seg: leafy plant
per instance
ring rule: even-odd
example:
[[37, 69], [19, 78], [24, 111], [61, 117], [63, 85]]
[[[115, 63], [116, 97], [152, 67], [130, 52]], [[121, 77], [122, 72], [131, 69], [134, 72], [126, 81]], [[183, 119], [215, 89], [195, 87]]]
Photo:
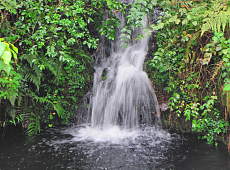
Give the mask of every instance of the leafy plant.
[[38, 133], [39, 131], [40, 133], [40, 122], [39, 115], [38, 115], [34, 113], [29, 113], [28, 115], [27, 113], [28, 125], [29, 123], [28, 129], [29, 131], [28, 132], [29, 136], [31, 136]]
[[[219, 90], [224, 82], [228, 81], [229, 49], [228, 42], [229, 32], [227, 28], [229, 28], [228, 11], [228, 1], [221, 0], [215, 1], [165, 1], [158, 4], [164, 9], [159, 17], [156, 25], [153, 24], [149, 26], [154, 31], [159, 31], [156, 35], [157, 50], [153, 52], [153, 59], [147, 62], [151, 70], [150, 75], [161, 87], [165, 87], [172, 96], [170, 99], [170, 105], [171, 111], [169, 117], [172, 126], [177, 121], [183, 119], [191, 123], [191, 129], [202, 134], [203, 138], [207, 139], [208, 143], [216, 142], [216, 137], [226, 132], [225, 128], [229, 125], [227, 118], [223, 111], [219, 112], [215, 107], [219, 105], [223, 95]], [[228, 85], [225, 84], [225, 91]]]
[[[24, 127], [29, 127], [29, 134], [35, 134], [39, 132], [40, 122], [48, 123], [51, 126], [53, 122], [68, 123], [71, 117], [76, 111], [80, 99], [92, 85], [89, 85], [89, 78], [93, 71], [91, 55], [98, 47], [99, 38], [99, 34], [105, 35], [109, 39], [113, 40], [116, 33], [116, 27], [120, 22], [116, 14], [119, 11], [124, 12], [127, 6], [116, 0], [85, 0], [61, 0], [48, 0], [34, 1], [28, 0], [24, 1], [20, 0], [6, 1], [1, 2], [0, 8], [2, 16], [0, 25], [1, 29], [0, 37], [4, 37], [7, 43], [1, 41], [0, 48], [0, 52], [5, 53], [0, 55], [1, 80], [1, 99], [3, 99], [0, 106], [0, 121], [7, 122], [13, 117], [13, 120], [21, 115], [27, 119], [22, 122]], [[10, 53], [14, 56], [15, 61], [13, 63]], [[7, 117], [5, 113], [10, 113]]]
[[[209, 9], [205, 11], [202, 15], [203, 18], [204, 16], [203, 22], [201, 36], [206, 31], [211, 30], [218, 33], [222, 30], [224, 33], [226, 28], [229, 24], [230, 20], [229, 21], [230, 14], [230, 10], [229, 6], [228, 1], [224, 0], [219, 0], [217, 1], [211, 1], [211, 3], [202, 4], [203, 6], [204, 7]], [[193, 11], [196, 12], [197, 12], [197, 10]], [[221, 28], [222, 26], [222, 29]]]

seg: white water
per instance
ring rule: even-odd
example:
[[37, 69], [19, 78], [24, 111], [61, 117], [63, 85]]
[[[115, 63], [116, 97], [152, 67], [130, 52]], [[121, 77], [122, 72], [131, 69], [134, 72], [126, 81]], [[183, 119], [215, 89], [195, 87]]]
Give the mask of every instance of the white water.
[[[126, 138], [137, 137], [139, 134], [138, 130], [139, 122], [146, 124], [152, 123], [153, 112], [159, 118], [160, 112], [156, 96], [154, 90], [151, 85], [151, 83], [143, 69], [144, 60], [147, 53], [149, 37], [146, 33], [146, 38], [136, 41], [134, 40], [129, 43], [126, 49], [121, 49], [119, 38], [120, 34], [120, 30], [117, 30], [117, 40], [112, 43], [109, 57], [106, 57], [104, 50], [100, 50], [98, 57], [96, 60], [99, 63], [95, 67], [92, 104], [91, 121], [90, 126], [86, 126], [85, 128], [78, 130], [77, 138], [81, 139], [97, 141], [122, 140]], [[145, 33], [140, 29], [135, 31], [135, 32], [139, 31], [139, 34]], [[125, 23], [124, 18], [120, 17], [123, 24]], [[106, 79], [103, 77], [106, 69]], [[145, 26], [147, 21], [142, 24]]]
[[100, 143], [117, 144], [125, 146], [129, 145], [131, 143], [135, 145], [138, 145], [143, 142], [148, 143], [149, 146], [153, 146], [159, 143], [164, 142], [170, 142], [172, 138], [171, 137], [169, 133], [161, 129], [157, 129], [156, 127], [146, 127], [135, 129], [122, 129], [118, 126], [113, 126], [110, 128], [105, 129], [93, 128], [89, 126], [84, 126], [83, 124], [83, 127], [71, 127], [61, 131], [64, 134], [69, 134], [74, 137], [70, 138], [72, 139], [56, 140], [51, 142], [53, 146], [53, 144], [71, 143], [80, 142], [87, 142], [83, 144], [87, 144], [92, 145], [92, 141], [94, 143]]

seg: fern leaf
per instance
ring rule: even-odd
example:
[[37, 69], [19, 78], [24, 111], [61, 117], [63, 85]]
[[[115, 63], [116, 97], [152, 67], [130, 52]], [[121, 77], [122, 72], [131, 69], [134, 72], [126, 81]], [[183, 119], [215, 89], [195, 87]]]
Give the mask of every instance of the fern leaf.
[[215, 18], [211, 17], [210, 19], [209, 17], [207, 22], [208, 22], [212, 31], [213, 29], [216, 33], [216, 31], [215, 27], [216, 29], [215, 24]]
[[215, 1], [214, 3], [214, 7], [211, 8], [213, 9], [208, 10], [204, 13], [207, 15], [202, 17], [204, 17], [203, 22], [204, 23], [202, 27], [202, 31], [201, 36], [202, 36], [204, 32], [210, 29], [215, 32], [220, 32], [222, 27], [223, 32], [224, 32], [226, 28], [229, 24], [230, 20], [229, 21], [230, 13], [230, 8], [225, 6], [228, 6], [224, 3], [218, 2], [220, 1]]
[[39, 131], [40, 133], [40, 119], [39, 115], [32, 113], [28, 113], [27, 116], [28, 121], [29, 125], [28, 127], [29, 133], [28, 131], [29, 136], [31, 136], [38, 133]]
[[42, 104], [45, 103], [47, 103], [53, 105], [53, 104], [54, 103], [49, 100], [43, 97], [40, 97], [36, 95], [33, 93], [29, 94], [31, 95], [33, 99], [34, 99], [38, 102]]
[[217, 19], [216, 23], [217, 21], [217, 32], [220, 32], [221, 28], [220, 30], [221, 26], [221, 18], [219, 17], [215, 18]]
[[186, 52], [184, 57], [185, 61], [188, 61], [189, 49], [190, 48], [192, 47], [192, 43], [199, 37], [200, 32], [197, 32], [193, 34], [191, 39], [188, 41], [187, 46]]
[[209, 23], [208, 22], [202, 25], [202, 29], [201, 36], [202, 36], [204, 32], [208, 31], [211, 27]]
[[9, 95], [7, 97], [10, 101], [12, 106], [14, 106], [16, 98], [18, 94], [16, 91], [14, 93], [10, 93], [9, 91]]
[[32, 54], [34, 55], [30, 54], [25, 54], [21, 57], [26, 60], [27, 60], [30, 65], [31, 68], [33, 64], [34, 59], [35, 61], [36, 59], [36, 55]]
[[62, 106], [58, 103], [54, 105], [54, 109], [57, 110], [58, 116], [62, 118], [64, 118], [64, 116], [63, 116], [65, 112]]
[[45, 57], [41, 59], [41, 61], [46, 67], [47, 68], [56, 76], [58, 75], [58, 73], [55, 69], [55, 68], [58, 64], [54, 62], [53, 63], [53, 59], [48, 59]]
[[27, 73], [25, 76], [25, 80], [26, 78], [29, 82], [30, 81], [36, 85], [37, 89], [39, 89], [39, 86], [41, 82], [39, 77], [38, 77], [32, 72]]
[[223, 32], [224, 32], [227, 25], [229, 25], [230, 10], [230, 8], [228, 8], [228, 10], [226, 12], [222, 11], [220, 12], [220, 16], [219, 14], [221, 20]]
[[206, 12], [208, 10], [206, 8], [208, 4], [206, 3], [202, 3], [195, 6], [197, 7], [193, 8], [192, 7], [193, 13], [194, 14], [201, 14]]
[[42, 73], [41, 69], [37, 66], [33, 66], [33, 68], [32, 68], [34, 72], [39, 79], [41, 79], [42, 75]]

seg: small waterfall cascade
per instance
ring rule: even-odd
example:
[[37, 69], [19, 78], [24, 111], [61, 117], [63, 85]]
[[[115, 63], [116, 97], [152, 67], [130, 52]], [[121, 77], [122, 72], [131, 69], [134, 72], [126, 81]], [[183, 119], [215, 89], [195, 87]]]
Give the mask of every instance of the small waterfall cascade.
[[[143, 70], [144, 60], [148, 50], [148, 46], [149, 36], [140, 28], [135, 30], [133, 36], [138, 32], [141, 34], [145, 34], [145, 38], [137, 41], [134, 38], [128, 42], [128, 47], [123, 49], [120, 45], [119, 37], [122, 31], [117, 30], [116, 40], [111, 43], [110, 55], [107, 58], [105, 46], [102, 42], [96, 60], [94, 78], [93, 93], [91, 109], [91, 128], [107, 129], [117, 125], [123, 129], [134, 129], [138, 127], [140, 122], [146, 124], [151, 123], [154, 116], [159, 117], [160, 111], [154, 90], [151, 85], [151, 82], [148, 78], [147, 74]], [[120, 14], [118, 14], [123, 25], [125, 25], [125, 18]], [[146, 26], [147, 21], [144, 21], [143, 26]]]

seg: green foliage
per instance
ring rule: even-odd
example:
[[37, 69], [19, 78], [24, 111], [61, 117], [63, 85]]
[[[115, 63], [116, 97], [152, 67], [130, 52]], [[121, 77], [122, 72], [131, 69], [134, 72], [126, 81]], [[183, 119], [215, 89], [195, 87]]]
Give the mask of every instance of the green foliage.
[[[37, 86], [37, 90], [33, 89], [29, 91], [31, 94], [31, 100], [35, 100], [42, 105], [46, 103], [48, 104], [45, 110], [48, 113], [53, 110], [63, 120], [63, 123], [68, 123], [68, 118], [70, 118], [70, 113], [69, 106], [73, 104], [76, 108], [76, 97], [74, 102], [70, 101], [69, 98], [75, 98], [71, 95], [68, 94], [70, 90], [74, 96], [72, 88], [77, 85], [81, 89], [84, 85], [84, 80], [82, 74], [81, 74], [84, 68], [82, 64], [88, 61], [87, 55], [83, 53], [82, 49], [91, 48], [96, 48], [98, 39], [92, 37], [86, 25], [90, 25], [93, 21], [90, 15], [93, 14], [86, 10], [85, 1], [77, 1], [73, 3], [70, 1], [62, 1], [60, 4], [58, 0], [51, 3], [47, 1], [35, 2], [25, 1], [22, 5], [26, 8], [20, 11], [20, 15], [19, 19], [15, 24], [18, 29], [18, 34], [23, 35], [19, 44], [19, 46], [26, 47], [25, 51], [21, 58], [24, 69], [19, 70], [25, 81], [26, 82], [30, 82]], [[67, 79], [72, 79], [65, 70], [65, 65], [72, 65], [75, 69], [70, 70], [74, 72], [76, 81], [72, 81], [70, 86], [66, 80]], [[46, 121], [46, 117], [43, 112], [40, 116], [42, 121]], [[49, 96], [58, 96], [58, 100]], [[27, 30], [31, 30], [28, 37]], [[81, 83], [75, 82], [80, 79]], [[42, 88], [42, 93], [41, 95], [40, 85]], [[58, 92], [59, 88], [63, 92]], [[71, 111], [73, 114], [75, 107]], [[77, 65], [81, 66], [79, 70]], [[82, 93], [77, 90], [76, 93]], [[60, 98], [58, 94], [58, 93], [60, 93]], [[32, 132], [38, 132], [37, 130]], [[64, 106], [66, 110], [63, 109]]]
[[194, 118], [192, 122], [192, 131], [201, 132], [206, 134], [203, 137], [202, 135], [202, 139], [207, 139], [207, 141], [209, 144], [215, 141], [215, 145], [217, 145], [216, 139], [215, 137], [221, 133], [225, 133], [226, 131], [226, 126], [230, 125], [224, 119], [220, 119], [220, 111], [215, 108], [214, 107], [214, 102], [217, 97], [215, 96], [207, 96], [204, 98], [205, 102], [204, 104], [197, 108], [198, 112], [200, 110], [202, 114], [200, 115], [199, 113], [196, 117], [196, 119]]
[[[63, 121], [63, 123], [67, 123], [71, 113], [66, 112], [73, 112], [76, 107], [79, 96], [83, 95], [82, 90], [84, 86], [84, 75], [82, 73], [85, 68], [84, 66], [86, 62], [91, 62], [91, 58], [89, 58], [86, 50], [89, 48], [97, 48], [97, 43], [98, 39], [91, 35], [89, 28], [94, 22], [92, 18], [98, 12], [89, 9], [86, 1], [45, 1], [28, 1], [18, 1], [23, 7], [16, 11], [19, 5], [15, 6], [16, 1], [7, 1], [2, 4], [3, 6], [4, 20], [2, 18], [1, 27], [2, 27], [1, 36], [6, 38], [9, 43], [1, 42], [0, 47], [1, 58], [0, 63], [2, 73], [1, 82], [1, 93], [3, 112], [7, 112], [6, 104], [10, 110], [17, 110], [13, 108], [21, 105], [25, 108], [18, 113], [14, 112], [16, 115], [28, 112], [34, 113], [29, 121], [29, 134], [33, 134], [39, 132], [39, 121], [47, 121], [47, 115], [50, 111], [55, 112]], [[17, 49], [13, 44], [15, 41], [20, 50], [19, 62], [17, 64]], [[63, 93], [58, 100], [49, 97], [59, 93]], [[41, 105], [47, 105], [43, 111], [37, 111], [36, 107], [41, 107]], [[15, 59], [14, 70], [11, 63], [12, 54]], [[1, 114], [0, 118], [7, 122], [8, 118]], [[6, 99], [9, 99], [11, 105], [7, 104]], [[15, 105], [16, 96], [19, 102]], [[74, 105], [70, 111], [69, 106]], [[56, 91], [60, 89], [61, 92]], [[36, 114], [36, 120], [34, 117]]]
[[18, 47], [17, 49], [13, 44], [9, 43], [9, 44], [5, 42], [1, 42], [5, 40], [2, 37], [0, 40], [0, 71], [4, 71], [9, 75], [12, 68], [12, 65], [10, 64], [12, 57], [13, 54], [14, 59], [17, 60]]
[[0, 103], [2, 98], [4, 99], [8, 99], [13, 106], [14, 106], [16, 97], [18, 96], [19, 82], [21, 78], [20, 74], [19, 74], [13, 70], [13, 67], [11, 63], [12, 63], [16, 64], [12, 61], [12, 54], [16, 63], [18, 50], [13, 44], [9, 44], [5, 42], [0, 42], [0, 74], [1, 72], [0, 79]]
[[6, 104], [6, 108], [7, 116], [11, 117], [12, 118], [8, 120], [4, 120], [2, 125], [5, 126], [7, 121], [16, 125], [16, 123], [15, 119], [17, 119], [19, 123], [22, 119], [21, 115], [17, 115], [17, 111], [13, 108], [15, 104], [16, 99], [19, 95], [19, 91], [20, 85], [21, 75], [17, 73], [14, 69], [15, 66], [16, 68], [17, 60], [17, 56], [18, 50], [13, 44], [5, 42], [3, 38], [1, 38], [0, 41], [0, 104], [3, 104], [5, 100], [11, 104], [9, 105]]
[[[150, 76], [160, 87], [165, 87], [172, 96], [170, 99], [170, 105], [172, 116], [169, 118], [172, 119], [171, 124], [176, 123], [179, 118], [191, 122], [191, 129], [201, 134], [208, 143], [212, 143], [218, 135], [226, 133], [225, 129], [228, 124], [226, 113], [224, 115], [224, 110], [219, 111], [216, 106], [225, 104], [221, 101], [226, 92], [220, 93], [220, 89], [222, 82], [228, 82], [229, 78], [229, 39], [229, 9], [228, 1], [223, 0], [219, 1], [167, 1], [158, 3], [163, 9], [158, 20], [156, 25], [153, 24], [149, 26], [154, 31], [158, 31], [156, 39], [158, 49], [153, 53], [153, 59], [147, 63], [151, 71]], [[224, 90], [228, 92], [228, 83], [225, 83]], [[228, 105], [228, 99], [226, 99], [226, 105]]]
[[[16, 9], [20, 7], [20, 5], [17, 5], [17, 4], [16, 0], [3, 0], [2, 2], [1, 0], [0, 9], [0, 10], [7, 10], [5, 11], [11, 12], [15, 14], [17, 13], [16, 10]], [[1, 16], [3, 16], [2, 20], [4, 17], [4, 15]], [[1, 12], [2, 15], [2, 11]]]
[[127, 43], [128, 41], [132, 41], [134, 40], [136, 41], [145, 37], [145, 34], [139, 34], [139, 32], [137, 32], [134, 36], [134, 29], [138, 27], [142, 29], [149, 35], [151, 34], [149, 29], [149, 25], [145, 25], [147, 26], [143, 27], [147, 21], [148, 20], [147, 16], [151, 17], [152, 16], [148, 14], [153, 14], [154, 12], [154, 8], [157, 4], [157, 0], [138, 0], [133, 3], [135, 4], [130, 4], [129, 10], [127, 10], [123, 12], [127, 15], [126, 16], [125, 18], [127, 23], [126, 24], [122, 29], [121, 31], [122, 33], [120, 36], [121, 46], [124, 48], [126, 48], [128, 44]]
[[[114, 40], [115, 38], [116, 32], [115, 28], [122, 27], [121, 22], [117, 16], [114, 14], [119, 11], [120, 11], [124, 13], [127, 6], [116, 0], [110, 0], [102, 1], [104, 0], [101, 0], [97, 1], [93, 1], [92, 3], [92, 7], [96, 8], [100, 8], [103, 10], [101, 11], [103, 15], [102, 16], [99, 12], [98, 14], [102, 20], [101, 21], [97, 27], [98, 27], [98, 30], [101, 35], [105, 35], [108, 39]], [[105, 3], [107, 7], [103, 8], [100, 7], [105, 6]]]
[[[208, 10], [204, 10], [205, 12], [201, 14], [204, 17], [203, 22], [201, 35], [203, 35], [204, 32], [210, 30], [210, 29], [214, 32], [220, 33], [218, 32], [222, 31], [225, 32], [225, 28], [229, 25], [230, 19], [229, 21], [230, 13], [230, 9], [228, 4], [227, 1], [220, 0], [218, 1], [211, 1], [211, 3], [202, 4], [204, 8], [208, 8]], [[194, 11], [197, 12], [197, 11], [198, 10]], [[222, 30], [221, 28], [222, 26]]]
[[230, 124], [224, 120], [225, 119], [220, 118], [220, 111], [213, 107], [217, 98], [217, 96], [206, 96], [204, 99], [203, 104], [202, 104], [198, 102], [198, 98], [194, 101], [191, 100], [186, 94], [182, 94], [174, 93], [174, 96], [170, 98], [171, 102], [169, 103], [171, 111], [175, 110], [177, 118], [178, 117], [180, 117], [183, 109], [183, 115], [185, 116], [186, 120], [187, 121], [191, 121], [192, 123], [192, 131], [194, 131], [202, 134], [202, 139], [207, 139], [207, 143], [210, 144], [214, 141], [217, 146], [216, 136], [226, 132], [226, 127]]
[[[90, 56], [93, 51], [98, 48], [98, 32], [109, 39], [114, 40], [116, 32], [115, 28], [121, 26], [121, 22], [117, 16], [117, 12], [121, 11], [125, 13], [127, 6], [116, 0], [73, 0], [42, 0], [38, 1], [24, 0], [15, 0], [11, 1], [7, 0], [0, 5], [2, 16], [0, 26], [1, 30], [0, 37], [4, 37], [7, 43], [0, 41], [0, 49], [1, 87], [0, 123], [4, 121], [4, 125], [12, 119], [14, 124], [16, 118], [25, 115], [25, 120], [19, 119], [29, 130], [29, 134], [32, 135], [39, 132], [40, 122], [47, 123], [51, 127], [54, 122], [67, 123], [77, 108], [79, 100], [90, 87], [86, 85], [89, 75], [93, 69], [91, 65], [92, 60]], [[7, 117], [6, 112], [10, 113]]]
[[31, 136], [38, 133], [39, 131], [40, 133], [40, 124], [39, 115], [38, 115], [34, 113], [31, 113], [27, 114], [27, 117], [29, 124], [28, 128], [29, 132], [28, 131], [29, 136]]

